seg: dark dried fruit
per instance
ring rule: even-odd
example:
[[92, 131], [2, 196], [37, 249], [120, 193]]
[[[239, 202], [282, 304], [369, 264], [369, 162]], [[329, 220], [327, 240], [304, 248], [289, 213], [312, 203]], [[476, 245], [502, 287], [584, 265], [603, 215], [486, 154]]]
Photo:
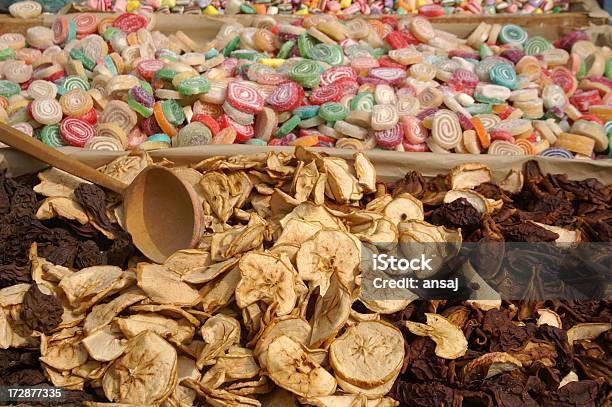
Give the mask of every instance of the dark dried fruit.
[[41, 292], [37, 284], [32, 284], [25, 294], [21, 308], [20, 317], [30, 329], [46, 333], [48, 333], [60, 324], [62, 319], [63, 308], [59, 300], [53, 295], [47, 295]]
[[106, 210], [106, 193], [99, 187], [93, 184], [86, 183], [82, 183], [75, 189], [74, 194], [77, 201], [85, 210], [88, 215], [101, 227], [106, 230], [112, 230], [113, 228], [107, 215]]

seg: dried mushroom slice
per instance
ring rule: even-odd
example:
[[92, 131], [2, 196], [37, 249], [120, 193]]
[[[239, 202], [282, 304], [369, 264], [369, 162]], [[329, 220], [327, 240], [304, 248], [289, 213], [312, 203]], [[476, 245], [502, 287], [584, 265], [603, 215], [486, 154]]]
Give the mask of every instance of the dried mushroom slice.
[[502, 190], [511, 194], [517, 194], [522, 190], [524, 181], [524, 177], [522, 171], [513, 169], [509, 171], [509, 172], [505, 178], [498, 183], [499, 186]]
[[336, 381], [334, 377], [312, 359], [305, 351], [304, 347], [287, 336], [282, 335], [273, 340], [269, 345], [266, 364], [269, 377], [279, 386], [297, 395], [304, 397], [309, 397], [330, 395], [334, 393], [336, 389]]
[[553, 326], [557, 328], [562, 329], [562, 322], [560, 316], [555, 312], [551, 310], [547, 309], [538, 309], [537, 312], [539, 316], [537, 320], [537, 326], [546, 325]]
[[111, 361], [122, 355], [126, 348], [126, 341], [122, 336], [120, 332], [116, 332], [109, 324], [103, 328], [90, 335], [83, 339], [83, 344], [89, 355], [93, 359], [97, 361], [106, 362]]
[[115, 402], [145, 405], [159, 403], [169, 396], [176, 384], [177, 378], [177, 353], [173, 346], [156, 334], [150, 331], [146, 331], [128, 341], [126, 350], [123, 356], [113, 362], [109, 367], [102, 380], [104, 393], [108, 400]]
[[184, 275], [204, 271], [211, 263], [210, 252], [199, 249], [187, 249], [183, 250], [180, 250], [171, 255], [164, 263], [164, 265], [167, 269], [180, 275]]
[[352, 299], [350, 294], [346, 288], [340, 283], [337, 275], [333, 275], [330, 280], [330, 285], [325, 295], [317, 297], [314, 313], [312, 319], [312, 330], [309, 347], [312, 348], [317, 348], [329, 339], [333, 339], [340, 330], [345, 324], [349, 317], [352, 303]]
[[84, 325], [84, 331], [88, 336], [97, 330], [110, 323], [114, 317], [127, 307], [146, 298], [146, 296], [140, 289], [132, 288], [107, 303], [97, 305], [93, 307], [91, 311], [87, 316]]
[[331, 275], [336, 274], [343, 285], [352, 291], [360, 260], [360, 249], [351, 235], [347, 233], [339, 231], [322, 230], [302, 245], [296, 256], [296, 263], [300, 277], [305, 281], [312, 281], [311, 289], [320, 286], [320, 295], [325, 295], [329, 286]]
[[355, 173], [356, 173], [358, 181], [361, 186], [366, 193], [371, 193], [376, 191], [376, 171], [374, 166], [371, 162], [362, 152], [358, 152], [353, 156]]
[[268, 324], [257, 342], [254, 351], [255, 355], [257, 356], [261, 367], [265, 369], [267, 366], [267, 354], [270, 343], [277, 338], [284, 335], [289, 337], [296, 342], [300, 344], [306, 344], [311, 336], [311, 327], [305, 320], [298, 318], [288, 318], [284, 319], [277, 319]]
[[240, 323], [235, 319], [231, 317], [220, 314], [208, 319], [200, 329], [200, 333], [205, 343], [198, 357], [196, 365], [199, 370], [204, 366], [214, 364], [214, 359], [218, 356], [222, 354], [232, 346], [240, 341], [241, 330]]
[[451, 190], [446, 193], [443, 200], [444, 203], [449, 203], [453, 202], [457, 199], [464, 198], [481, 214], [488, 213], [492, 212], [492, 208], [489, 200], [479, 193], [471, 190], [463, 189], [457, 190]]
[[402, 222], [413, 220], [424, 220], [424, 214], [422, 202], [408, 193], [402, 193], [396, 197], [386, 205], [382, 213], [393, 222], [397, 227], [401, 221]]
[[462, 356], [467, 352], [468, 344], [464, 334], [460, 329], [443, 316], [436, 314], [426, 313], [426, 324], [417, 323], [410, 321], [405, 321], [405, 326], [414, 334], [420, 336], [428, 336], [436, 343], [435, 354], [440, 357], [446, 359], [456, 359]]
[[108, 290], [119, 280], [123, 273], [119, 267], [113, 266], [94, 266], [86, 268], [67, 276], [60, 281], [59, 286], [62, 289], [70, 303], [73, 307], [77, 306], [79, 302], [83, 302], [90, 299], [95, 296]]
[[181, 276], [178, 274], [169, 270], [166, 266], [162, 265], [145, 263], [140, 263], [137, 267], [137, 272], [138, 286], [155, 302], [161, 304], [184, 306], [192, 306], [196, 304], [200, 301], [200, 296], [197, 290], [181, 280]]
[[239, 262], [239, 267], [242, 278], [235, 289], [236, 303], [240, 308], [244, 308], [260, 300], [269, 305], [276, 304], [276, 312], [278, 316], [289, 314], [295, 306], [299, 293], [306, 289], [298, 278], [295, 270], [288, 260], [268, 252], [251, 252], [244, 255]]
[[460, 189], [472, 189], [483, 183], [487, 183], [491, 182], [491, 171], [486, 165], [477, 163], [467, 163], [454, 167], [449, 173], [448, 178], [451, 189], [455, 190]]
[[567, 332], [568, 342], [571, 346], [575, 341], [584, 340], [591, 341], [596, 339], [599, 335], [612, 329], [612, 324], [608, 323], [582, 323], [572, 326]]
[[230, 193], [229, 181], [226, 175], [220, 172], [209, 172], [204, 174], [200, 182], [201, 189], [206, 200], [212, 210], [214, 215], [223, 223], [227, 222], [233, 212], [233, 208]]
[[329, 361], [337, 376], [353, 385], [365, 388], [372, 388], [382, 385], [390, 380], [398, 374], [404, 360], [404, 340], [400, 331], [390, 324], [382, 321], [359, 322], [348, 328], [343, 335], [332, 342], [329, 351]]
[[65, 219], [74, 220], [83, 225], [89, 223], [89, 218], [83, 207], [77, 202], [72, 199], [63, 197], [52, 197], [50, 198], [46, 198], [41, 204], [36, 213], [36, 218], [40, 220], [47, 220], [58, 216]]
[[469, 377], [472, 373], [480, 376], [483, 372], [487, 372], [484, 377], [477, 377], [480, 379], [488, 379], [497, 375], [517, 369], [522, 368], [522, 363], [515, 357], [505, 352], [490, 352], [470, 361], [463, 369], [463, 374], [464, 378]]

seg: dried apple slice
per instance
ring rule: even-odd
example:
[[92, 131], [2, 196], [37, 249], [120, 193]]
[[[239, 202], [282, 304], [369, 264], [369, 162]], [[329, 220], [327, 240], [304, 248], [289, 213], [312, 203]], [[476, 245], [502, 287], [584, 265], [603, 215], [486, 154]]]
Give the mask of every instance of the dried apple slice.
[[296, 264], [301, 278], [306, 281], [313, 281], [311, 288], [320, 287], [320, 295], [325, 295], [329, 286], [332, 274], [337, 274], [342, 284], [352, 290], [360, 261], [360, 251], [354, 239], [347, 232], [323, 230], [301, 245], [296, 257]]
[[456, 359], [462, 356], [467, 352], [468, 344], [464, 334], [460, 329], [444, 317], [438, 314], [426, 313], [426, 320], [427, 324], [423, 324], [410, 321], [405, 321], [405, 326], [414, 334], [420, 336], [428, 336], [436, 343], [435, 354], [440, 357], [446, 359]]
[[256, 356], [257, 356], [261, 367], [265, 369], [267, 366], [267, 354], [270, 343], [277, 338], [284, 335], [289, 337], [298, 343], [303, 344], [307, 343], [311, 335], [311, 327], [305, 320], [298, 318], [290, 318], [284, 317], [287, 319], [277, 319], [268, 324], [257, 341], [254, 351]]
[[222, 222], [226, 222], [232, 214], [233, 210], [230, 193], [229, 184], [229, 180], [225, 174], [218, 172], [208, 172], [203, 175], [199, 185], [200, 185], [204, 196], [207, 202], [218, 219]]
[[445, 194], [443, 202], [446, 203], [450, 203], [460, 198], [465, 198], [478, 212], [482, 214], [491, 212], [492, 208], [489, 200], [479, 193], [471, 190], [463, 189], [457, 190], [450, 190]]
[[505, 178], [498, 183], [499, 187], [506, 192], [513, 194], [517, 194], [522, 190], [524, 181], [524, 177], [522, 171], [513, 169], [509, 171], [509, 172]]
[[79, 336], [75, 336], [64, 340], [56, 341], [50, 344], [42, 354], [40, 358], [41, 361], [55, 369], [64, 371], [73, 369], [85, 363], [88, 358], [88, 353], [81, 342], [82, 338]]
[[210, 317], [201, 328], [200, 332], [205, 344], [200, 353], [196, 365], [201, 370], [203, 366], [214, 364], [214, 360], [218, 355], [222, 354], [233, 345], [239, 343], [241, 329], [240, 324], [236, 319], [220, 314]]
[[338, 219], [331, 215], [327, 209], [321, 205], [316, 205], [310, 202], [303, 202], [295, 207], [294, 209], [280, 220], [280, 223], [284, 229], [291, 219], [298, 219], [312, 223], [319, 224], [322, 228], [331, 229], [342, 229], [343, 227], [342, 223]]
[[52, 167], [40, 173], [39, 172], [38, 177], [41, 181], [38, 185], [34, 186], [33, 191], [47, 197], [58, 197], [73, 198], [74, 190], [82, 183], [89, 183], [89, 182], [58, 169], [54, 167]]
[[362, 189], [357, 180], [351, 173], [348, 165], [346, 161], [340, 158], [334, 157], [324, 157], [323, 163], [327, 177], [326, 194], [335, 200], [336, 202], [341, 204], [356, 200], [360, 200], [363, 196]]
[[354, 385], [365, 388], [372, 388], [382, 385], [398, 374], [404, 359], [404, 340], [400, 331], [390, 324], [382, 321], [369, 321], [358, 323], [348, 328], [343, 335], [332, 342], [329, 351], [329, 360], [337, 376]]
[[424, 220], [424, 215], [423, 206], [420, 200], [417, 199], [408, 193], [402, 193], [396, 197], [386, 205], [382, 213], [393, 222], [397, 227], [401, 221], [402, 222], [413, 220]]
[[517, 369], [522, 368], [522, 363], [515, 357], [505, 352], [491, 352], [493, 353], [488, 353], [470, 361], [463, 369], [463, 373], [464, 377], [469, 376], [472, 370], [477, 369], [476, 374], [480, 374], [481, 370], [481, 366], [485, 366], [486, 370], [486, 375], [481, 379], [488, 379], [497, 375]]
[[64, 278], [60, 281], [59, 286], [64, 292], [71, 305], [76, 307], [79, 302], [83, 302], [108, 289], [119, 280], [123, 273], [119, 267], [113, 266], [94, 266], [83, 269]]
[[99, 330], [83, 339], [83, 344], [90, 357], [97, 361], [106, 362], [111, 361], [122, 355], [126, 348], [126, 341], [119, 332], [114, 332], [109, 324], [102, 329]]
[[181, 280], [181, 275], [169, 270], [166, 266], [162, 265], [145, 263], [139, 263], [137, 269], [138, 285], [155, 303], [184, 306], [192, 306], [196, 304], [200, 301], [200, 296], [197, 290]]
[[338, 280], [337, 276], [333, 275], [330, 282], [330, 286], [324, 296], [318, 296], [315, 306], [314, 314], [312, 318], [312, 330], [309, 348], [316, 348], [328, 340], [333, 338], [340, 330], [349, 318], [352, 301], [350, 293], [347, 290]]
[[269, 345], [267, 359], [267, 368], [269, 377], [279, 386], [296, 394], [303, 397], [323, 396], [333, 394], [336, 389], [336, 381], [333, 376], [314, 361], [305, 351], [304, 347], [293, 340], [289, 337], [283, 335], [273, 340]]
[[340, 388], [345, 392], [351, 394], [357, 394], [366, 396], [367, 399], [377, 399], [389, 393], [394, 384], [396, 379], [399, 374], [399, 369], [396, 374], [389, 380], [381, 385], [370, 388], [365, 388], [354, 385], [344, 380], [340, 377], [336, 375], [335, 377], [337, 381]]
[[612, 329], [612, 324], [608, 323], [581, 323], [573, 326], [567, 331], [568, 341], [571, 346], [574, 341], [582, 340], [586, 340], [591, 341], [597, 338], [599, 335]]
[[471, 189], [483, 183], [491, 182], [491, 171], [486, 165], [477, 163], [467, 163], [454, 167], [449, 173], [448, 178], [451, 189]]
[[362, 152], [358, 152], [353, 156], [354, 162], [354, 167], [359, 183], [365, 192], [370, 193], [376, 191], [376, 171], [374, 166], [371, 162]]
[[102, 380], [104, 393], [108, 400], [115, 402], [145, 405], [159, 403], [169, 396], [176, 385], [177, 377], [177, 353], [173, 346], [156, 334], [150, 331], [145, 331], [130, 340], [123, 356], [113, 362], [109, 367]]
[[539, 316], [537, 323], [536, 321], [537, 326], [545, 325], [549, 325], [561, 329], [562, 327], [562, 322], [560, 316], [555, 312], [551, 310], [547, 309], [538, 309], [537, 312]]
[[182, 280], [188, 283], [195, 284], [200, 284], [208, 282], [231, 269], [239, 260], [239, 258], [232, 258], [221, 262], [212, 264], [202, 268], [199, 267], [192, 269], [182, 276]]
[[119, 296], [107, 303], [97, 305], [93, 307], [91, 311], [87, 316], [84, 325], [84, 330], [87, 335], [89, 335], [111, 322], [113, 318], [126, 308], [133, 304], [146, 298], [146, 295], [139, 289], [133, 288], [123, 293]]
[[211, 264], [210, 253], [200, 249], [187, 249], [178, 251], [173, 254], [164, 262], [164, 266], [169, 270], [181, 275], [184, 275], [199, 272], [204, 270]]
[[288, 244], [296, 244], [300, 245], [304, 242], [309, 239], [322, 229], [320, 224], [305, 221], [295, 218], [297, 219], [290, 219], [285, 225], [279, 237], [275, 241], [275, 245]]
[[532, 223], [537, 225], [545, 229], [558, 234], [560, 236], [554, 241], [559, 245], [565, 245], [570, 244], [577, 243], [581, 241], [581, 232], [578, 230], [573, 230], [567, 229], [560, 227], [551, 225], [547, 225], [539, 222], [531, 221]]

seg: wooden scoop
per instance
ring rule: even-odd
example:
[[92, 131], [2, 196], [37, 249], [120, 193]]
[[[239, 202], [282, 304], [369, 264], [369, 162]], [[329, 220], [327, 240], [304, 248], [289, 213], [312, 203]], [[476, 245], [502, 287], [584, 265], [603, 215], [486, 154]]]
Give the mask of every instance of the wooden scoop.
[[100, 172], [23, 133], [4, 124], [0, 124], [0, 141], [45, 163], [122, 195], [124, 204], [125, 228], [132, 238], [134, 244], [147, 258], [162, 264], [171, 254], [181, 249], [192, 248], [200, 241], [203, 212], [201, 204], [193, 187], [179, 178], [170, 170], [160, 166], [152, 165], [144, 169], [129, 186], [118, 180]]

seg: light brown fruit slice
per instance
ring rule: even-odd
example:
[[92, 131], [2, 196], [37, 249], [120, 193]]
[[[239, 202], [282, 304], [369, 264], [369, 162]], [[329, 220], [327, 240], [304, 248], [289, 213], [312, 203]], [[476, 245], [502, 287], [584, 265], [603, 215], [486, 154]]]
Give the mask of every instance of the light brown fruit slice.
[[137, 268], [137, 273], [138, 285], [155, 303], [185, 306], [192, 306], [199, 302], [200, 298], [199, 294], [197, 290], [181, 280], [181, 275], [169, 270], [166, 266], [162, 265], [145, 263], [140, 263]]
[[474, 191], [465, 189], [459, 190], [451, 190], [446, 193], [444, 197], [444, 203], [450, 203], [460, 198], [465, 198], [478, 212], [482, 214], [491, 212], [492, 210], [491, 206], [488, 200], [482, 195]]
[[453, 168], [449, 173], [449, 177], [451, 189], [471, 189], [483, 183], [491, 182], [491, 171], [486, 165], [477, 163], [470, 163], [466, 164], [463, 164]]
[[102, 379], [102, 384], [105, 396], [111, 401], [115, 402], [145, 405], [159, 403], [169, 396], [176, 384], [177, 378], [177, 353], [173, 346], [156, 334], [150, 331], [145, 331], [129, 341], [124, 355], [112, 363]]
[[283, 335], [272, 341], [268, 349], [267, 362], [267, 366], [269, 377], [279, 386], [300, 396], [306, 397], [332, 395], [336, 389], [336, 381], [333, 376], [314, 361], [305, 351], [304, 347], [287, 336]]
[[608, 331], [612, 328], [612, 324], [608, 323], [581, 323], [573, 326], [567, 331], [568, 341], [571, 346], [574, 341], [581, 340], [586, 340], [590, 341], [595, 339], [603, 333]]
[[127, 341], [122, 339], [120, 332], [113, 332], [112, 327], [108, 325], [83, 339], [83, 344], [89, 355], [89, 356], [95, 360], [105, 362], [112, 361], [121, 355], [125, 350]]
[[369, 159], [362, 153], [358, 152], [353, 156], [355, 173], [356, 173], [358, 181], [364, 191], [368, 193], [376, 191], [376, 172], [375, 168]]
[[277, 338], [284, 335], [289, 337], [298, 343], [303, 344], [307, 343], [311, 335], [311, 327], [305, 320], [298, 318], [290, 318], [284, 317], [287, 319], [277, 319], [268, 324], [262, 333], [255, 347], [254, 352], [257, 357], [262, 368], [267, 368], [267, 354], [270, 343]]
[[329, 288], [324, 296], [318, 296], [316, 301], [314, 314], [312, 318], [312, 331], [309, 348], [316, 348], [328, 340], [334, 338], [349, 318], [352, 301], [351, 296], [345, 287], [340, 284], [335, 274], [331, 279]]
[[42, 220], [52, 219], [56, 216], [70, 220], [74, 220], [82, 224], [86, 224], [89, 222], [89, 218], [82, 206], [72, 199], [63, 197], [52, 197], [50, 198], [46, 198], [40, 206], [36, 214], [37, 219]]
[[382, 321], [360, 322], [347, 329], [344, 334], [335, 340], [330, 346], [329, 357], [330, 363], [337, 375], [344, 380], [359, 387], [370, 388], [382, 385], [398, 374], [404, 359], [404, 341], [401, 332], [390, 324]]
[[470, 361], [463, 369], [463, 375], [469, 375], [470, 371], [476, 368], [480, 368], [482, 366], [486, 366], [486, 374], [484, 380], [500, 374], [522, 368], [522, 363], [517, 358], [505, 352], [491, 352], [493, 353], [488, 353]]
[[404, 193], [399, 195], [385, 207], [383, 214], [390, 219], [396, 226], [401, 222], [412, 220], [424, 220], [424, 215], [423, 206], [421, 202], [410, 194], [408, 193]]
[[106, 290], [111, 288], [113, 284], [117, 282], [122, 275], [122, 271], [119, 267], [113, 266], [93, 266], [81, 270], [62, 279], [58, 286], [63, 289], [71, 305], [77, 307], [79, 302], [83, 302]]
[[426, 313], [426, 320], [427, 324], [423, 324], [410, 321], [405, 321], [406, 327], [414, 334], [420, 336], [428, 336], [436, 343], [435, 354], [440, 357], [446, 359], [456, 359], [462, 356], [467, 352], [468, 344], [466, 339], [462, 331], [448, 320], [439, 314]]

